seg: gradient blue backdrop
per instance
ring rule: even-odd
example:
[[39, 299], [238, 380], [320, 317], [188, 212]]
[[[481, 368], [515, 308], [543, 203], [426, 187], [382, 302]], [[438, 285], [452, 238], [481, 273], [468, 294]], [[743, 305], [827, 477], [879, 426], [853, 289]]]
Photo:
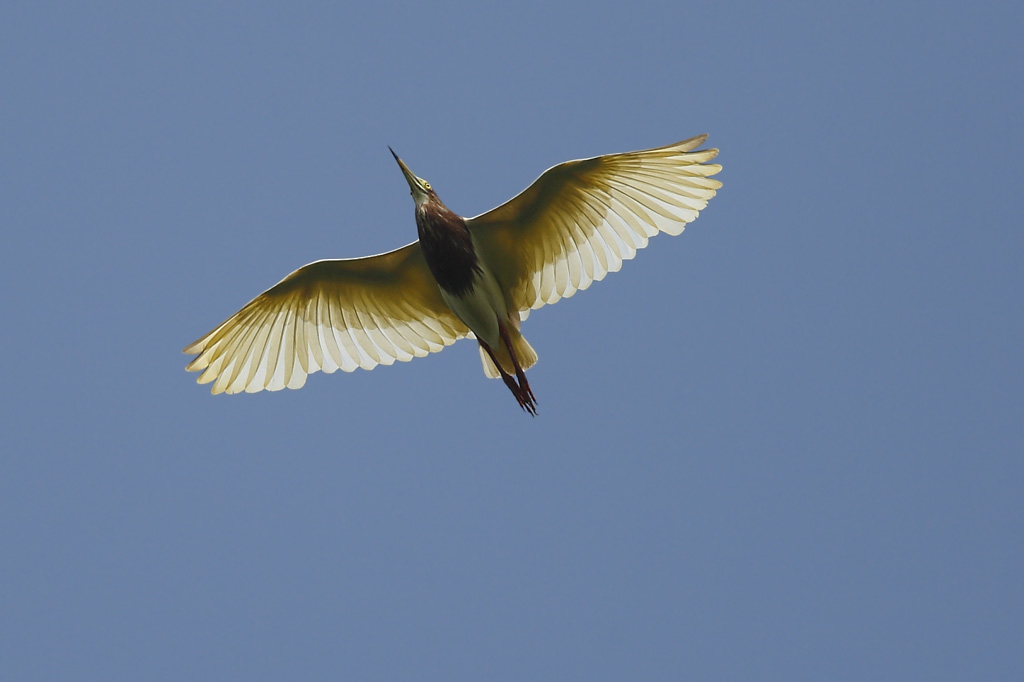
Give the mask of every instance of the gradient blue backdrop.
[[[1024, 473], [1021, 183], [1024, 10], [1011, 3], [358, 3], [4, 3], [0, 12], [0, 171], [3, 453], [0, 457], [0, 680], [1010, 680], [1024, 676]], [[525, 327], [542, 360], [531, 374], [542, 414], [527, 418], [500, 383], [484, 379], [473, 343], [374, 372], [313, 376], [302, 391], [213, 398], [187, 374], [181, 348], [296, 267], [318, 258], [366, 255], [398, 247], [414, 238], [413, 207], [388, 143], [458, 212], [473, 216], [511, 197], [547, 167], [567, 159], [665, 144], [706, 131], [722, 153], [724, 189], [681, 238], [658, 237], [619, 273], [572, 299], [533, 314]]]

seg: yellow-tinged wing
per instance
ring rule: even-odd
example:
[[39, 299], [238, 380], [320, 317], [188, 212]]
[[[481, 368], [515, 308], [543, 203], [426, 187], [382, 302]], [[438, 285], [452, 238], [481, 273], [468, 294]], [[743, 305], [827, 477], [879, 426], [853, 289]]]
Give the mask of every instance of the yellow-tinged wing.
[[691, 151], [707, 139], [705, 135], [660, 148], [566, 162], [548, 169], [535, 182], [517, 196], [493, 210], [468, 220], [475, 242], [505, 292], [509, 307], [523, 311], [537, 308], [569, 296], [617, 270], [659, 231], [678, 236], [715, 194], [722, 183], [709, 177], [721, 171], [721, 165], [706, 163], [717, 155], [718, 149]]
[[440, 350], [466, 335], [469, 329], [446, 306], [427, 266], [418, 241], [400, 249], [380, 255], [355, 259], [318, 261], [301, 268], [253, 300], [218, 327], [184, 349], [184, 353], [199, 354], [188, 366], [189, 371], [203, 371], [198, 383], [213, 382], [212, 393], [252, 392], [303, 387], [307, 375], [322, 369], [328, 373], [387, 365]]

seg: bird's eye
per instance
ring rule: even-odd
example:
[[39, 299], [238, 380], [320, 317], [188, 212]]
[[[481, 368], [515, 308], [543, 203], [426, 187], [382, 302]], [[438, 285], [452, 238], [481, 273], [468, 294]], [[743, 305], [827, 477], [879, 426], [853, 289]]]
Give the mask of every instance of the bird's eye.
[[430, 189], [431, 191], [431, 186], [429, 182], [424, 181], [424, 188], [429, 191]]

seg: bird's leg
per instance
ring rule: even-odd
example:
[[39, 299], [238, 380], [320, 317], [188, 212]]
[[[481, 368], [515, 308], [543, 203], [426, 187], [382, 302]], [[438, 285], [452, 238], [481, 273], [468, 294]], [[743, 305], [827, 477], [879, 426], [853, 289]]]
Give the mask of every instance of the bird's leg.
[[521, 366], [511, 341], [508, 330], [504, 322], [499, 321], [499, 330], [501, 338], [509, 352], [516, 374], [520, 388], [530, 395], [530, 403], [537, 403], [536, 399], [529, 384], [524, 371]]
[[535, 404], [531, 393], [527, 393], [516, 382], [502, 367], [495, 356], [493, 351], [488, 344], [478, 338], [478, 340], [481, 346], [486, 352], [496, 367], [502, 379], [505, 384], [513, 394], [521, 408], [529, 413], [533, 416], [537, 415]]

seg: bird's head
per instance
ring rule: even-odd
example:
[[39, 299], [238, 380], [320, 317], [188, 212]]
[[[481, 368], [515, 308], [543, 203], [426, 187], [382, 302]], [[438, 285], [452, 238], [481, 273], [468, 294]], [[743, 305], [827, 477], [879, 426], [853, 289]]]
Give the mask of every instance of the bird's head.
[[399, 157], [389, 146], [389, 149], [400, 167], [409, 185], [411, 194], [418, 208], [432, 197], [437, 197], [430, 185], [427, 181], [413, 174], [403, 161]]

